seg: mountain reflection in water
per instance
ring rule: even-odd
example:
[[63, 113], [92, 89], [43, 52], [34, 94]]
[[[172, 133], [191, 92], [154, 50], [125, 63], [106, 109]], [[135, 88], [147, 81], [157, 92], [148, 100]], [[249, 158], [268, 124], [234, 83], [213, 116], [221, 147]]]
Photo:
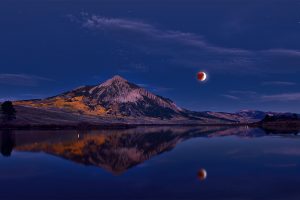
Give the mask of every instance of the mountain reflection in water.
[[[178, 144], [191, 138], [202, 137], [212, 138], [212, 137], [237, 136], [243, 138], [248, 138], [269, 136], [274, 134], [257, 128], [241, 127], [214, 127], [209, 127], [141, 127], [133, 129], [119, 130], [78, 131], [17, 131], [17, 134], [13, 131], [7, 130], [2, 131], [0, 137], [1, 152], [3, 156], [10, 156], [12, 151], [21, 152], [42, 152], [69, 160], [80, 164], [99, 167], [117, 175], [123, 173], [129, 169], [146, 161], [164, 152], [172, 150]], [[293, 132], [279, 135], [283, 137], [288, 137], [292, 135], [297, 135], [297, 132]]]
[[298, 130], [265, 130], [257, 128], [243, 127], [181, 127], [141, 127], [123, 130], [97, 130], [89, 131], [63, 130], [23, 131], [0, 131], [0, 148], [2, 156], [0, 154], [0, 189], [1, 199], [10, 200], [20, 199], [41, 200], [93, 200], [97, 199], [114, 200], [164, 200], [169, 199], [192, 200], [201, 198], [207, 200], [231, 199], [296, 200], [300, 199], [299, 187], [300, 183], [300, 150]]

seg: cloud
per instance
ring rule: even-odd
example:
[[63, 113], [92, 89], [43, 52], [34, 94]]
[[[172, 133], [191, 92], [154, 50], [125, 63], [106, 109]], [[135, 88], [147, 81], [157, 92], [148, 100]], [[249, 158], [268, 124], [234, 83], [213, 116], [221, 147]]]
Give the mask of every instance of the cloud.
[[264, 152], [266, 154], [277, 154], [281, 155], [296, 156], [300, 156], [300, 148], [290, 147], [285, 147], [287, 148], [283, 148], [271, 149]]
[[41, 99], [47, 97], [47, 95], [38, 94], [24, 93], [26, 94], [21, 94], [19, 98], [17, 99], [24, 99], [22, 100], [27, 99]]
[[149, 71], [149, 67], [147, 65], [140, 63], [130, 63], [128, 64], [122, 65], [119, 69], [118, 67], [118, 72], [121, 73], [131, 73], [142, 72], [144, 73]]
[[270, 50], [265, 50], [261, 51], [262, 53], [267, 54], [274, 55], [287, 56], [296, 57], [300, 57], [300, 52], [299, 50], [285, 49], [268, 49]]
[[166, 92], [173, 90], [174, 88], [169, 87], [165, 87], [160, 86], [156, 87], [148, 88], [153, 92], [157, 92], [158, 93], [163, 92], [161, 93]]
[[[122, 30], [125, 31], [138, 33], [156, 39], [168, 41], [172, 41], [176, 43], [192, 47], [197, 47], [204, 48], [210, 51], [219, 53], [238, 54], [248, 54], [252, 52], [246, 50], [231, 48], [225, 48], [213, 45], [206, 42], [202, 36], [196, 34], [178, 31], [170, 30], [166, 30], [160, 29], [150, 24], [140, 21], [131, 20], [118, 18], [111, 18], [103, 17], [95, 15], [90, 16], [86, 14], [82, 20], [82, 26], [89, 29], [98, 30], [104, 30], [108, 29], [118, 31]], [[74, 21], [74, 17], [70, 18]]]
[[229, 93], [234, 94], [236, 96], [244, 97], [249, 98], [255, 98], [259, 95], [256, 91], [244, 90], [246, 91], [240, 90], [231, 90], [233, 91], [229, 91]]
[[229, 99], [235, 100], [239, 100], [240, 98], [239, 97], [227, 94], [222, 94], [224, 95], [220, 95], [222, 96]]
[[167, 92], [173, 90], [174, 90], [174, 88], [161, 86], [150, 86], [149, 84], [141, 83], [140, 84], [136, 84], [140, 87], [145, 88], [155, 93], [157, 92], [158, 93], [162, 93]]
[[229, 99], [236, 100], [240, 100], [245, 103], [255, 102], [259, 102], [261, 98], [261, 95], [255, 91], [245, 90], [246, 91], [240, 90], [233, 90], [231, 91], [230, 91], [226, 94], [220, 95], [222, 96]]
[[289, 93], [271, 94], [267, 94], [269, 95], [263, 94], [259, 94], [258, 92], [254, 91], [246, 91], [234, 90], [228, 92], [230, 93], [225, 95], [229, 97], [227, 98], [230, 98], [230, 96], [239, 98], [240, 99], [244, 99], [244, 101], [248, 100], [251, 101], [262, 102], [277, 101], [281, 102], [290, 101], [296, 101], [300, 100], [300, 92], [293, 93]]
[[262, 82], [261, 86], [262, 85], [267, 86], [289, 86], [296, 85], [296, 83], [294, 82], [278, 81], [265, 81], [267, 82]]
[[204, 36], [198, 34], [180, 31], [165, 29], [159, 26], [147, 23], [143, 21], [120, 18], [112, 18], [85, 13], [81, 13], [80, 17], [68, 16], [71, 21], [78, 23], [84, 28], [89, 30], [103, 32], [108, 32], [111, 37], [118, 37], [119, 41], [126, 42], [133, 47], [137, 48], [139, 53], [144, 52], [148, 58], [150, 54], [164, 56], [172, 66], [188, 67], [193, 68], [204, 67], [208, 70], [214, 70], [219, 72], [253, 74], [257, 75], [267, 73], [271, 74], [278, 73], [288, 73], [300, 71], [300, 51], [292, 49], [284, 49], [278, 48], [262, 50], [250, 50], [238, 48], [229, 48], [216, 45], [206, 40]]
[[24, 74], [0, 74], [0, 84], [10, 85], [27, 86], [35, 86], [41, 81], [53, 81], [55, 80], [39, 76]]
[[284, 168], [296, 167], [299, 166], [295, 163], [286, 163], [288, 164], [283, 163], [281, 164], [266, 164], [267, 167]]
[[300, 101], [300, 92], [298, 93], [286, 93], [271, 95], [265, 95], [261, 96], [261, 100], [266, 101]]

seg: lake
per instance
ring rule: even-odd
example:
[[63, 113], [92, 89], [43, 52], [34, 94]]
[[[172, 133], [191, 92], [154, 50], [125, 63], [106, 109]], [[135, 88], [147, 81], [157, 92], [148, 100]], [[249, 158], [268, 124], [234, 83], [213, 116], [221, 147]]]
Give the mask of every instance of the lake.
[[123, 130], [104, 130], [82, 131], [73, 130], [13, 131], [4, 130], [0, 134], [1, 155], [0, 160], [0, 200], [21, 199], [69, 199], [73, 200], [82, 199], [86, 200], [93, 199], [200, 199], [245, 199], [300, 200], [300, 134], [296, 132], [282, 134], [278, 132], [274, 133], [257, 128], [244, 127], [141, 127]]

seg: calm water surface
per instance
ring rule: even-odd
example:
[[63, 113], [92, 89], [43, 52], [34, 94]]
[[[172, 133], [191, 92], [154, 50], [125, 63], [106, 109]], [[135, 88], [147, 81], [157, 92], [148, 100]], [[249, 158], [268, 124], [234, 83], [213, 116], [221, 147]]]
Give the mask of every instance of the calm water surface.
[[[198, 128], [184, 127], [180, 128], [170, 127], [155, 127], [124, 130], [75, 131], [1, 131], [0, 136], [0, 144], [2, 156], [0, 156], [0, 199], [73, 199], [173, 199], [265, 199], [300, 200], [300, 136], [296, 133], [285, 134], [275, 133], [277, 134], [267, 133], [261, 129], [212, 127], [202, 127]], [[203, 168], [207, 173], [206, 179], [198, 172]]]

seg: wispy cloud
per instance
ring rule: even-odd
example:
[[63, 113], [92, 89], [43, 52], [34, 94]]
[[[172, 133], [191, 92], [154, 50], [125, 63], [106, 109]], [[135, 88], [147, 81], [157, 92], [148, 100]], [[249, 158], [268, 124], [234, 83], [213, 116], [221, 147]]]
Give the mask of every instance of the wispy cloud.
[[[197, 34], [179, 31], [161, 29], [155, 26], [145, 22], [141, 21], [127, 19], [117, 18], [111, 18], [94, 15], [89, 16], [86, 12], [82, 21], [82, 26], [91, 29], [106, 30], [104, 29], [119, 30], [125, 30], [142, 34], [150, 36], [157, 39], [172, 40], [175, 42], [190, 46], [205, 48], [212, 51], [222, 53], [230, 53], [245, 55], [253, 55], [256, 51], [245, 50], [247, 49], [229, 48], [221, 47], [207, 42], [203, 36]], [[261, 53], [273, 55], [283, 55], [296, 56], [300, 57], [300, 50], [275, 48], [274, 49], [270, 49], [258, 51], [255, 53]], [[71, 19], [75, 18], [73, 15]]]
[[130, 63], [128, 64], [122, 65], [119, 69], [118, 67], [118, 72], [121, 73], [134, 73], [138, 72], [138, 73], [142, 72], [144, 73], [149, 71], [149, 67], [147, 65], [140, 63]]
[[35, 86], [41, 81], [53, 81], [55, 80], [44, 77], [32, 75], [24, 74], [0, 74], [0, 84], [11, 85], [31, 86]]
[[270, 149], [264, 152], [266, 154], [276, 154], [283, 155], [296, 156], [300, 156], [300, 148], [291, 147], [288, 147], [284, 148], [280, 148], [274, 149]]
[[276, 102], [296, 101], [300, 101], [300, 92], [293, 93], [289, 93], [271, 94], [262, 94], [255, 91], [241, 91], [237, 90], [235, 91], [229, 91], [228, 94], [222, 95], [222, 96], [233, 99], [237, 98], [243, 100], [244, 102], [247, 101], [254, 102], [252, 101], [259, 102], [267, 102], [271, 101]]
[[226, 48], [220, 47], [207, 43], [202, 36], [196, 34], [183, 32], [179, 31], [167, 30], [160, 29], [150, 24], [140, 21], [131, 20], [118, 18], [109, 18], [93, 15], [86, 18], [82, 21], [82, 26], [86, 28], [99, 30], [103, 30], [107, 29], [120, 31], [121, 30], [133, 32], [149, 36], [155, 39], [166, 40], [172, 41], [180, 44], [189, 46], [194, 47], [206, 48], [206, 49], [214, 52], [225, 53], [245, 54], [249, 54], [250, 52], [246, 50], [230, 48]]
[[224, 95], [220, 95], [222, 96], [229, 99], [235, 100], [239, 100], [240, 98], [236, 96], [227, 94], [222, 94]]
[[283, 163], [281, 164], [266, 164], [267, 167], [282, 168], [286, 168], [295, 167], [299, 166], [295, 163], [286, 163], [288, 164]]
[[287, 49], [270, 49], [266, 50], [262, 50], [261, 52], [265, 54], [276, 55], [287, 56], [300, 57], [300, 52], [299, 50]]
[[[292, 49], [282, 49], [278, 48], [262, 50], [252, 50], [237, 48], [233, 48], [223, 47], [212, 43], [206, 40], [204, 36], [198, 34], [161, 28], [160, 26], [147, 23], [143, 21], [120, 18], [112, 18], [85, 13], [81, 13], [80, 17], [68, 16], [72, 22], [80, 23], [82, 27], [90, 30], [114, 33], [119, 37], [126, 35], [126, 41], [136, 48], [148, 54], [158, 54], [167, 57], [171, 65], [197, 68], [202, 65], [209, 70], [217, 70], [221, 72], [232, 73], [245, 73], [249, 74], [274, 73], [289, 73], [292, 71], [300, 71], [298, 64], [300, 64], [300, 51]], [[289, 58], [288, 65], [286, 59]]]
[[296, 83], [294, 82], [280, 81], [265, 81], [267, 82], [262, 82], [261, 85], [268, 86], [289, 86], [296, 85]]
[[249, 102], [258, 101], [260, 99], [260, 95], [257, 92], [248, 90], [231, 90], [233, 91], [228, 91], [227, 94], [220, 95], [228, 99], [235, 100], [235, 101], [240, 100], [244, 102]]
[[19, 98], [17, 99], [41, 99], [47, 97], [47, 95], [37, 94], [33, 94], [27, 93], [25, 94], [21, 94]]
[[149, 84], [141, 83], [140, 84], [136, 84], [139, 86], [143, 88], [145, 88], [153, 92], [157, 92], [158, 93], [163, 92], [161, 93], [166, 92], [173, 90], [175, 88], [160, 86], [150, 86]]
[[162, 92], [167, 92], [172, 90], [175, 88], [167, 87], [157, 86], [159, 87], [154, 87], [150, 88], [151, 91], [159, 93]]
[[240, 96], [251, 97], [257, 97], [258, 95], [259, 94], [255, 91], [245, 90], [231, 90], [233, 91], [229, 91], [229, 93]]
[[261, 96], [261, 99], [264, 101], [300, 101], [300, 92], [298, 93], [286, 93], [270, 95], [265, 95]]

